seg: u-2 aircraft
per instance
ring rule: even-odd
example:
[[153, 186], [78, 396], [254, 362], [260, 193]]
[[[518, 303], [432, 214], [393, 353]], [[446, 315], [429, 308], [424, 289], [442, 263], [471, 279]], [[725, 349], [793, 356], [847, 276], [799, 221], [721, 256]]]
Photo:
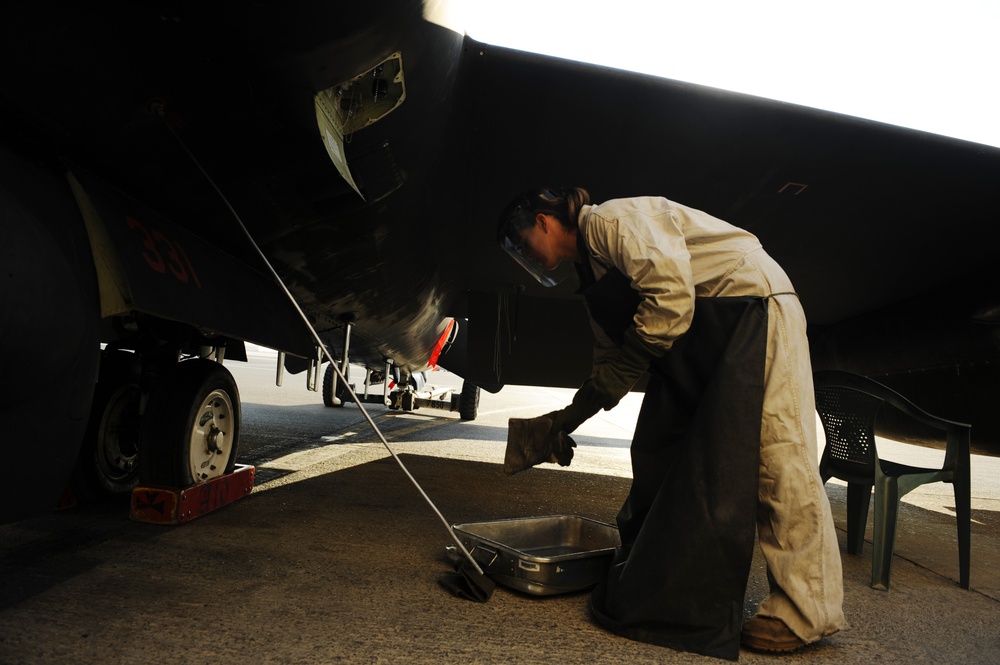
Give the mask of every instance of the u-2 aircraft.
[[10, 521], [49, 511], [81, 467], [106, 491], [125, 489], [137, 479], [183, 485], [232, 469], [238, 446], [239, 399], [231, 375], [219, 361], [241, 359], [246, 341], [280, 350], [290, 370], [315, 369], [318, 345], [268, 269], [271, 265], [330, 350], [354, 362], [413, 376], [447, 345], [439, 361], [471, 385], [494, 391], [506, 384], [576, 386], [589, 374], [592, 335], [572, 279], [546, 290], [495, 247], [495, 217], [514, 193], [543, 184], [585, 186], [595, 199], [660, 194], [751, 230], [791, 276], [809, 319], [814, 369], [845, 369], [882, 380], [937, 415], [972, 423], [974, 444], [995, 447], [998, 437], [1000, 295], [995, 258], [1000, 242], [1000, 149], [775, 101], [478, 43], [436, 19], [443, 1], [387, 0], [374, 4], [329, 2], [80, 3], [45, 0], [6, 6], [0, 24], [0, 198], [3, 398], [0, 402], [0, 439], [7, 471], [0, 487], [0, 520]]

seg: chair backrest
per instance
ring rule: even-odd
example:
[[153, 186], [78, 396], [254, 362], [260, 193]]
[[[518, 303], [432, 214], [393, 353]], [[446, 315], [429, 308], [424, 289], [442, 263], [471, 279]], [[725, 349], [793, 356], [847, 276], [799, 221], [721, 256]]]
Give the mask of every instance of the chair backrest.
[[816, 385], [816, 404], [827, 438], [820, 470], [845, 480], [856, 479], [860, 481], [873, 479], [878, 462], [874, 431], [875, 419], [883, 403], [882, 399], [849, 387], [834, 385]]
[[[953, 468], [959, 458], [967, 459], [971, 430], [970, 424], [953, 421], [929, 414], [887, 386], [866, 377], [838, 370], [825, 370], [814, 373], [817, 406], [828, 438], [834, 440], [834, 446], [827, 445], [820, 463], [821, 474], [825, 465], [837, 470], [836, 476], [846, 480], [844, 473], [856, 472], [859, 481], [870, 473], [872, 478], [878, 461], [874, 437], [875, 419], [883, 405], [891, 406], [891, 410], [943, 433], [947, 444], [944, 468]], [[839, 452], [838, 447], [853, 447], [854, 453]], [[866, 431], [848, 431], [846, 427], [871, 428]], [[870, 456], [865, 469], [861, 465], [861, 460], [866, 454]], [[854, 425], [843, 424], [853, 421]], [[855, 438], [853, 444], [848, 438]]]

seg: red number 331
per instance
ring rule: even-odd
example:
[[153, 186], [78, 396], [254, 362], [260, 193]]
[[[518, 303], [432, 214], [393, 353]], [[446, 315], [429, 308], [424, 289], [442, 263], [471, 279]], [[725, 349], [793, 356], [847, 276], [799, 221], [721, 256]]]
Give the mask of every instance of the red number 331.
[[184, 283], [193, 283], [197, 288], [201, 288], [200, 281], [194, 268], [180, 244], [169, 239], [159, 231], [155, 229], [147, 229], [141, 222], [130, 216], [126, 216], [126, 224], [140, 235], [143, 248], [142, 256], [151, 269], [160, 274], [170, 273], [174, 278]]

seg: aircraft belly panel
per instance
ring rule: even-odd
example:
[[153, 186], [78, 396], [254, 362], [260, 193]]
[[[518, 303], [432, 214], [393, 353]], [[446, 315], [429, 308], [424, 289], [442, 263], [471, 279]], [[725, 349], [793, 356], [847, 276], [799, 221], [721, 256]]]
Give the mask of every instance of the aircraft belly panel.
[[[91, 175], [78, 171], [76, 175], [98, 214], [113, 245], [126, 279], [127, 299], [134, 310], [193, 325], [201, 329], [301, 355], [310, 355], [313, 345], [306, 329], [286, 296], [268, 274], [242, 262], [218, 248], [211, 239], [200, 235], [105, 185]], [[228, 232], [242, 233], [234, 222]], [[217, 224], [212, 227], [215, 233], [222, 233]], [[192, 226], [198, 227], [198, 220], [189, 220]]]

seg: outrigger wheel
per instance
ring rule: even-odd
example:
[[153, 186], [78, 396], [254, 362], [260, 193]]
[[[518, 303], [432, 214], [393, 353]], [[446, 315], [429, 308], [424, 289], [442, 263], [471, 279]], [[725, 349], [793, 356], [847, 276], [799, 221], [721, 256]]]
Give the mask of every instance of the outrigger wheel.
[[168, 487], [186, 487], [232, 472], [236, 462], [240, 429], [240, 399], [235, 381], [229, 371], [219, 363], [202, 358], [180, 362], [150, 394], [142, 428], [140, 447], [141, 482]]

